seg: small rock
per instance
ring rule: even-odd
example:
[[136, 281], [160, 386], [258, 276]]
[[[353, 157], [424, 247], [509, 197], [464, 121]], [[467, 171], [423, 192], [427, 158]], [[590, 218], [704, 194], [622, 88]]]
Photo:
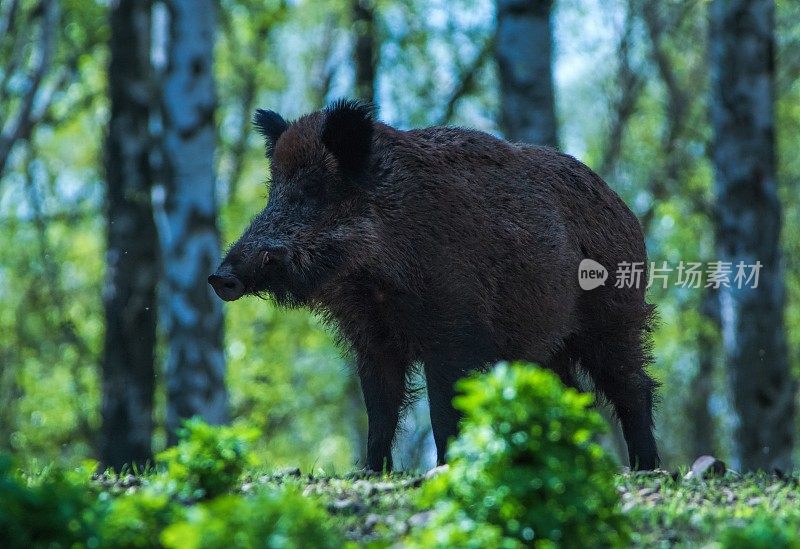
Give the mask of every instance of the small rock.
[[434, 468], [426, 472], [424, 476], [425, 479], [428, 480], [437, 476], [449, 470], [449, 465], [445, 464]]
[[655, 493], [657, 493], [658, 489], [657, 487], [655, 488], [651, 487], [647, 487], [639, 490], [638, 493], [639, 497], [644, 498]]
[[353, 483], [353, 488], [358, 491], [362, 493], [365, 497], [369, 497], [376, 491], [374, 486], [372, 482], [365, 480], [358, 480]]
[[345, 474], [343, 478], [350, 480], [367, 479], [382, 476], [382, 473], [377, 472], [369, 469], [362, 469]]
[[336, 511], [341, 511], [346, 510], [352, 507], [355, 503], [355, 501], [351, 499], [340, 499], [338, 500], [334, 500], [331, 504], [332, 509]]
[[431, 519], [434, 513], [433, 511], [422, 511], [424, 512], [417, 513], [408, 518], [408, 524], [413, 527], [417, 527], [422, 526], [428, 523]]
[[394, 531], [401, 536], [405, 536], [409, 532], [410, 528], [409, 524], [407, 522], [403, 521], [398, 522], [396, 519], [391, 521], [394, 525]]
[[701, 479], [714, 477], [724, 475], [727, 469], [726, 464], [722, 461], [710, 455], [704, 455], [696, 459], [691, 468], [691, 478], [697, 478]]
[[301, 472], [300, 469], [295, 467], [296, 468], [289, 468], [279, 471], [276, 476], [299, 477], [301, 476]]
[[140, 479], [133, 475], [129, 474], [119, 480], [122, 487], [128, 487], [137, 486], [141, 484]]
[[374, 513], [370, 513], [366, 518], [364, 523], [364, 527], [367, 532], [372, 531], [377, 524], [381, 521], [380, 515]]
[[397, 486], [395, 484], [388, 482], [378, 482], [372, 484], [372, 489], [376, 492], [388, 492], [396, 490]]
[[413, 477], [415, 478], [408, 479], [401, 482], [401, 488], [415, 488], [420, 487], [423, 481], [423, 477]]

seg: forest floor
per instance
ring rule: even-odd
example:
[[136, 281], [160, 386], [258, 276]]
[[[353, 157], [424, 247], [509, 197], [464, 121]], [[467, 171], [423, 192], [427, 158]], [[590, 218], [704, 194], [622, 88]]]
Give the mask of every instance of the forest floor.
[[[624, 512], [632, 517], [635, 547], [669, 546], [695, 547], [715, 544], [724, 530], [734, 526], [742, 526], [757, 517], [766, 516], [779, 521], [782, 514], [791, 515], [795, 522], [800, 510], [800, 478], [761, 474], [741, 475], [729, 471], [722, 477], [703, 480], [687, 478], [682, 474], [660, 471], [649, 473], [626, 473], [617, 478]], [[399, 540], [413, 528], [426, 522], [430, 513], [414, 507], [414, 493], [424, 480], [423, 476], [395, 475], [379, 477], [294, 477], [304, 483], [306, 493], [316, 493], [326, 501], [329, 512], [341, 518], [348, 538], [359, 543]], [[285, 476], [265, 477], [261, 482], [266, 484], [284, 482]]]
[[[800, 476], [756, 474], [740, 475], [732, 471], [707, 479], [690, 478], [685, 474], [656, 471], [647, 473], [625, 473], [618, 476], [617, 484], [624, 513], [630, 516], [635, 547], [714, 547], [725, 531], [737, 527], [747, 527], [762, 518], [768, 519], [770, 524], [800, 524]], [[334, 477], [301, 474], [298, 469], [276, 474], [251, 474], [241, 486], [242, 493], [254, 493], [284, 484], [300, 486], [305, 494], [319, 497], [336, 523], [343, 529], [346, 538], [361, 545], [391, 545], [427, 521], [431, 513], [415, 505], [415, 493], [425, 480], [425, 476], [399, 473], [378, 476], [359, 473]], [[774, 547], [774, 533], [766, 526], [764, 547]], [[117, 491], [120, 486], [109, 486], [108, 490]]]

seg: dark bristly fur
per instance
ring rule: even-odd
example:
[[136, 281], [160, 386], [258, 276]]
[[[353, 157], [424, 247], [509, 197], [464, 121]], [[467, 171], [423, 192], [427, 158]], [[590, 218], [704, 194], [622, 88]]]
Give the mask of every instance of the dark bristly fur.
[[248, 294], [270, 293], [282, 305], [312, 307], [334, 323], [355, 355], [369, 419], [367, 467], [376, 470], [391, 468], [391, 448], [401, 411], [408, 398], [407, 375], [414, 362], [423, 364], [439, 461], [444, 461], [447, 439], [457, 433], [458, 414], [452, 409], [453, 383], [473, 369], [483, 369], [501, 359], [537, 362], [557, 372], [566, 383], [573, 383], [578, 369], [589, 375], [599, 393], [611, 403], [623, 427], [632, 466], [651, 470], [658, 460], [652, 429], [652, 404], [656, 384], [644, 370], [650, 359], [647, 342], [653, 307], [645, 302], [644, 288], [615, 288], [612, 282], [588, 292], [578, 286], [578, 263], [585, 258], [595, 259], [613, 273], [620, 262], [647, 262], [640, 223], [617, 195], [591, 170], [570, 156], [545, 148], [510, 143], [478, 131], [442, 127], [400, 131], [373, 120], [371, 108], [359, 102], [341, 101], [289, 124], [272, 111], [258, 111], [254, 120], [267, 139], [267, 153], [271, 160], [272, 183], [268, 204], [229, 251], [215, 277], [236, 282], [217, 293], [229, 300]]
[[287, 129], [288, 125], [286, 121], [278, 114], [270, 110], [257, 109], [253, 119], [253, 123], [260, 134], [266, 138], [266, 151], [268, 158], [273, 156], [275, 144], [282, 133]]

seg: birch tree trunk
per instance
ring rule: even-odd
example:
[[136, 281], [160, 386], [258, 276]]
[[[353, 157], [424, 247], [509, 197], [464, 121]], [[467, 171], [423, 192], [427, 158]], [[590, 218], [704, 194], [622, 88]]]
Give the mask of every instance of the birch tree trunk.
[[110, 126], [106, 144], [105, 165], [107, 180], [107, 270], [103, 292], [106, 326], [102, 367], [102, 426], [99, 452], [102, 463], [118, 470], [125, 464], [142, 465], [151, 458], [152, 416], [156, 322], [156, 288], [158, 273], [157, 239], [151, 204], [151, 188], [154, 179], [150, 161], [152, 142], [148, 124], [157, 99], [154, 95], [150, 57], [151, 2], [147, 0], [121, 0], [110, 7], [110, 64], [109, 68]]
[[227, 396], [224, 382], [225, 366], [223, 351], [223, 320], [221, 304], [206, 282], [207, 275], [213, 272], [220, 257], [214, 163], [215, 148], [214, 115], [216, 100], [212, 69], [215, 28], [215, 3], [211, 0], [165, 0], [169, 20], [162, 102], [163, 135], [163, 211], [159, 212], [159, 229], [164, 267], [162, 286], [163, 321], [167, 337], [168, 353], [166, 369], [167, 401], [167, 426], [171, 442], [182, 419], [197, 415], [213, 425], [227, 421]]
[[495, 40], [495, 54], [500, 80], [501, 126], [508, 140], [558, 147], [552, 71], [552, 0], [497, 0], [497, 24]]
[[723, 346], [738, 422], [735, 433], [736, 462], [743, 469], [790, 469], [794, 436], [795, 384], [788, 363], [783, 311], [785, 294], [780, 244], [781, 207], [777, 191], [774, 116], [775, 45], [774, 38], [774, 4], [772, 0], [714, 0], [711, 8], [712, 120], [714, 139], [715, 190], [717, 203], [716, 232], [718, 260], [762, 265], [757, 288], [723, 288], [720, 295]]

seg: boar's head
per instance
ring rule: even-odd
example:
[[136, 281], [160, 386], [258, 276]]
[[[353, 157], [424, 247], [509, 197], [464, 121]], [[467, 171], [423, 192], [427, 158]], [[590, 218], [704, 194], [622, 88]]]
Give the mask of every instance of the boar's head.
[[320, 289], [359, 254], [359, 243], [364, 241], [368, 200], [369, 171], [374, 125], [371, 107], [365, 103], [341, 100], [322, 111], [305, 116], [289, 124], [276, 112], [258, 109], [253, 122], [266, 141], [266, 154], [270, 161], [270, 185], [267, 204], [230, 248], [218, 269], [208, 280], [220, 298], [229, 302], [248, 294], [271, 294], [279, 304], [294, 306], [308, 303]]

